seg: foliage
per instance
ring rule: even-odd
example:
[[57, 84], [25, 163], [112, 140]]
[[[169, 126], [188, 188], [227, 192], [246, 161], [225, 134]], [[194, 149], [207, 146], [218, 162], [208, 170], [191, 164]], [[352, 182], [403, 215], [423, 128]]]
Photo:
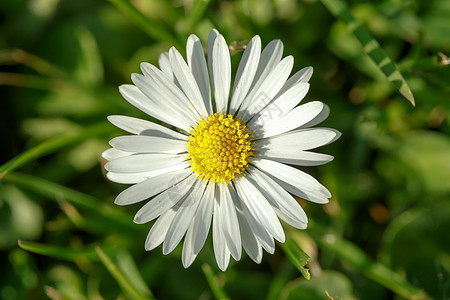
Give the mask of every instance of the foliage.
[[[447, 0], [418, 1], [268, 0], [213, 1], [207, 0], [112, 0], [106, 1], [6, 0], [0, 2], [0, 124], [2, 161], [0, 169], [0, 298], [5, 299], [152, 299], [230, 298], [235, 299], [447, 299], [450, 294], [450, 241], [447, 237], [450, 226], [450, 118], [449, 60], [450, 40], [450, 6]], [[295, 56], [295, 71], [309, 64], [315, 68], [307, 101], [320, 99], [331, 107], [331, 115], [323, 125], [336, 128], [343, 133], [341, 140], [321, 150], [336, 156], [333, 162], [315, 169], [304, 168], [323, 182], [333, 194], [331, 202], [323, 207], [299, 199], [310, 220], [309, 228], [303, 232], [286, 227], [287, 241], [258, 265], [245, 256], [223, 273], [216, 267], [210, 238], [192, 266], [184, 270], [180, 261], [181, 247], [164, 257], [159, 249], [144, 252], [144, 242], [149, 226], [131, 223], [137, 206], [116, 207], [113, 198], [125, 187], [105, 181], [100, 155], [110, 138], [120, 134], [119, 130], [104, 121], [109, 114], [122, 114], [145, 118], [144, 114], [127, 104], [118, 93], [117, 85], [130, 82], [130, 73], [139, 71], [139, 62], [157, 63], [159, 54], [174, 45], [182, 52], [188, 35], [195, 32], [205, 44], [211, 28], [218, 28], [229, 42], [235, 71], [244, 45], [257, 33], [265, 44], [278, 37], [285, 43], [285, 53]]]

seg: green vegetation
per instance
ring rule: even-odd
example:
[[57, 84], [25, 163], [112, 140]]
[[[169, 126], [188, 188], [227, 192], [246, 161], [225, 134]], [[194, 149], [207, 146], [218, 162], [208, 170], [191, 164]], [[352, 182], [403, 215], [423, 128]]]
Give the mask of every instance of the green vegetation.
[[[332, 0], [249, 0], [227, 1], [195, 0], [89, 0], [71, 1], [49, 0], [2, 0], [0, 4], [0, 131], [1, 135], [0, 192], [0, 299], [325, 299], [448, 299], [450, 295], [450, 120], [450, 21], [450, 5], [448, 0], [366, 1]], [[334, 198], [324, 207], [298, 199], [310, 218], [308, 230], [300, 231], [285, 226], [287, 243], [278, 245], [274, 255], [265, 254], [260, 266], [245, 256], [238, 262], [232, 261], [226, 272], [221, 272], [216, 265], [210, 236], [192, 267], [184, 269], [181, 263], [181, 246], [165, 257], [160, 247], [150, 252], [144, 251], [144, 242], [150, 225], [135, 225], [132, 221], [139, 204], [124, 208], [114, 205], [114, 198], [126, 186], [112, 183], [104, 179], [100, 153], [107, 148], [109, 139], [122, 131], [105, 121], [108, 115], [117, 114], [148, 118], [121, 98], [117, 86], [131, 82], [130, 73], [139, 72], [140, 61], [157, 64], [159, 55], [174, 44], [183, 54], [186, 40], [190, 33], [196, 33], [206, 47], [208, 32], [216, 27], [229, 42], [235, 72], [244, 45], [257, 33], [265, 46], [271, 39], [281, 39], [285, 46], [284, 53], [295, 57], [294, 71], [309, 65], [315, 67], [310, 90], [304, 101], [321, 100], [331, 108], [331, 115], [321, 126], [336, 128], [343, 133], [340, 140], [319, 150], [336, 156], [333, 162], [317, 168], [304, 168], [329, 188]]]

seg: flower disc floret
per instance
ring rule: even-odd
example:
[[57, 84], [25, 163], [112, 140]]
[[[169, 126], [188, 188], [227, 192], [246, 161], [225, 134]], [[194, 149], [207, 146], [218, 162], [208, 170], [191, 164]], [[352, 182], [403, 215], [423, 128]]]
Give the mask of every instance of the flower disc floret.
[[252, 145], [250, 139], [250, 135], [247, 131], [247, 127], [238, 119], [234, 119], [232, 115], [224, 116], [226, 115], [216, 113], [200, 121], [198, 125], [193, 128], [190, 133], [188, 145], [188, 156], [194, 172], [202, 179], [208, 180], [212, 180], [218, 183], [223, 182], [227, 183], [243, 172], [247, 166], [252, 155]]

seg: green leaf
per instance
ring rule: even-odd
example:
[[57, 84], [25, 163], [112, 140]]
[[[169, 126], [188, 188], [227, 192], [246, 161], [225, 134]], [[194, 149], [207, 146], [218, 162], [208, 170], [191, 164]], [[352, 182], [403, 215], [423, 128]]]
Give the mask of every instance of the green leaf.
[[41, 76], [42, 75], [33, 75], [16, 73], [6, 72], [0, 72], [0, 86], [3, 85], [29, 88], [41, 90], [47, 90], [51, 91], [63, 86], [67, 86], [67, 83], [57, 79], [53, 79]]
[[318, 300], [341, 299], [356, 299], [352, 294], [352, 285], [350, 280], [343, 274], [335, 271], [325, 270], [317, 276], [312, 277], [310, 281], [307, 281], [299, 279], [292, 281], [284, 287], [280, 295], [279, 300], [290, 299], [313, 299]]
[[346, 24], [348, 30], [356, 37], [363, 47], [364, 51], [383, 73], [389, 81], [393, 83], [400, 93], [415, 107], [415, 102], [414, 97], [405, 79], [397, 68], [381, 47], [377, 40], [353, 17], [345, 0], [322, 0], [322, 2], [333, 15]]
[[49, 181], [41, 178], [29, 175], [14, 173], [7, 176], [5, 180], [23, 188], [33, 191], [50, 199], [55, 201], [64, 200], [79, 207], [81, 207], [97, 213], [105, 219], [109, 221], [109, 224], [119, 224], [128, 230], [132, 229], [137, 230], [139, 226], [130, 221], [130, 217], [126, 214], [115, 208], [103, 203], [98, 199], [91, 196]]
[[145, 16], [134, 6], [129, 1], [125, 0], [109, 0], [113, 5], [127, 17], [134, 22], [145, 32], [151, 37], [158, 41], [168, 43], [172, 45], [175, 44], [176, 47], [181, 49], [182, 46], [177, 39], [173, 33], [160, 23]]
[[110, 273], [116, 280], [126, 295], [131, 299], [138, 299], [136, 300], [145, 299], [151, 299], [154, 297], [144, 295], [136, 288], [134, 284], [113, 261], [98, 245], [95, 249], [99, 258]]
[[75, 34], [78, 40], [80, 48], [80, 55], [75, 74], [78, 80], [87, 86], [96, 86], [100, 85], [103, 81], [104, 73], [103, 65], [98, 47], [95, 39], [93, 35], [87, 28], [83, 27], [79, 27], [75, 29]]
[[309, 257], [300, 247], [293, 236], [296, 232], [294, 230], [290, 230], [285, 233], [289, 236], [286, 237], [286, 243], [280, 244], [284, 252], [288, 258], [292, 263], [301, 273], [305, 279], [310, 280], [310, 275], [309, 270], [305, 267], [308, 261], [309, 261]]
[[[425, 131], [416, 131], [409, 133], [394, 141], [379, 162], [377, 167], [380, 173], [393, 182], [400, 179], [405, 178], [409, 186], [415, 188], [425, 194], [448, 194], [450, 190], [449, 180], [450, 176], [450, 140], [447, 135], [441, 133]], [[404, 182], [399, 182], [398, 186], [404, 189]]]
[[56, 137], [43, 142], [36, 146], [20, 154], [4, 164], [0, 168], [0, 180], [2, 180], [7, 173], [15, 170], [41, 157], [55, 152], [62, 148], [82, 141], [92, 136], [99, 136], [111, 132], [113, 128], [107, 122], [102, 122], [78, 132], [74, 132], [61, 136]]
[[41, 58], [37, 56], [27, 52], [21, 49], [13, 49], [0, 52], [0, 64], [7, 64], [11, 61], [22, 64], [34, 70], [40, 74], [48, 76], [52, 78], [65, 78], [68, 76], [60, 68]]
[[[81, 300], [88, 299], [84, 294], [85, 289], [83, 280], [79, 274], [67, 266], [58, 265], [48, 270], [48, 277], [52, 282], [52, 286], [47, 286], [45, 289], [47, 296], [51, 299], [77, 299]], [[56, 294], [59, 298], [55, 297]]]
[[210, 2], [210, 0], [195, 0], [193, 6], [193, 7], [188, 16], [188, 23], [190, 28], [193, 28], [202, 18]]
[[120, 252], [116, 255], [117, 263], [120, 268], [126, 276], [134, 285], [139, 292], [144, 295], [148, 296], [152, 296], [152, 293], [142, 277], [137, 266], [130, 253], [123, 251], [125, 252]]
[[226, 299], [230, 299], [223, 288], [223, 286], [213, 272], [211, 267], [210, 265], [206, 263], [202, 265], [202, 269], [205, 276], [213, 294], [216, 299], [222, 299], [220, 300]]
[[0, 249], [8, 249], [16, 243], [18, 239], [29, 239], [34, 240], [39, 238], [42, 233], [44, 225], [44, 217], [42, 208], [30, 199], [27, 194], [22, 192], [14, 186], [2, 184], [0, 187]]
[[60, 185], [35, 176], [24, 174], [14, 173], [9, 175], [4, 179], [9, 182], [25, 188], [32, 191], [36, 192], [53, 200], [61, 199], [78, 206], [84, 208], [91, 210], [99, 210], [100, 201], [94, 197], [82, 193]]
[[94, 247], [90, 246], [79, 249], [75, 249], [39, 243], [19, 240], [18, 243], [19, 247], [30, 252], [47, 256], [59, 259], [70, 261], [88, 260], [93, 261], [97, 261], [98, 259]]
[[381, 255], [382, 259], [388, 263], [392, 268], [404, 270], [407, 277], [414, 280], [415, 285], [423, 289], [431, 296], [435, 299], [444, 299], [448, 289], [442, 287], [442, 282], [450, 282], [450, 266], [448, 263], [448, 249], [450, 249], [450, 239], [444, 237], [448, 235], [448, 228], [450, 228], [450, 197], [446, 196], [432, 202], [428, 200], [426, 204], [420, 205], [406, 211], [395, 218], [389, 225], [385, 232]]
[[341, 260], [351, 265], [371, 279], [401, 296], [408, 299], [431, 299], [418, 288], [407, 281], [405, 277], [391, 270], [380, 263], [372, 261], [363, 250], [362, 250], [354, 244], [344, 239], [338, 235], [330, 232], [321, 228], [316, 224], [310, 224], [313, 222], [310, 221], [308, 232], [311, 236], [321, 248], [334, 254]]

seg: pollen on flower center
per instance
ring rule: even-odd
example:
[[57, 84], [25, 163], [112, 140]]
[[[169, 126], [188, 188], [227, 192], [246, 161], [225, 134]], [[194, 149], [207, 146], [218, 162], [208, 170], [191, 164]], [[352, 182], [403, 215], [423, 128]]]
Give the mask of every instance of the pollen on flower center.
[[223, 182], [228, 182], [236, 176], [244, 171], [249, 162], [250, 157], [253, 155], [251, 146], [250, 135], [247, 131], [247, 127], [239, 121], [241, 119], [235, 119], [230, 115], [226, 116], [216, 113], [200, 121], [198, 125], [193, 128], [190, 133], [188, 145], [188, 156], [194, 172], [201, 178], [207, 180], [212, 180], [218, 183]]

